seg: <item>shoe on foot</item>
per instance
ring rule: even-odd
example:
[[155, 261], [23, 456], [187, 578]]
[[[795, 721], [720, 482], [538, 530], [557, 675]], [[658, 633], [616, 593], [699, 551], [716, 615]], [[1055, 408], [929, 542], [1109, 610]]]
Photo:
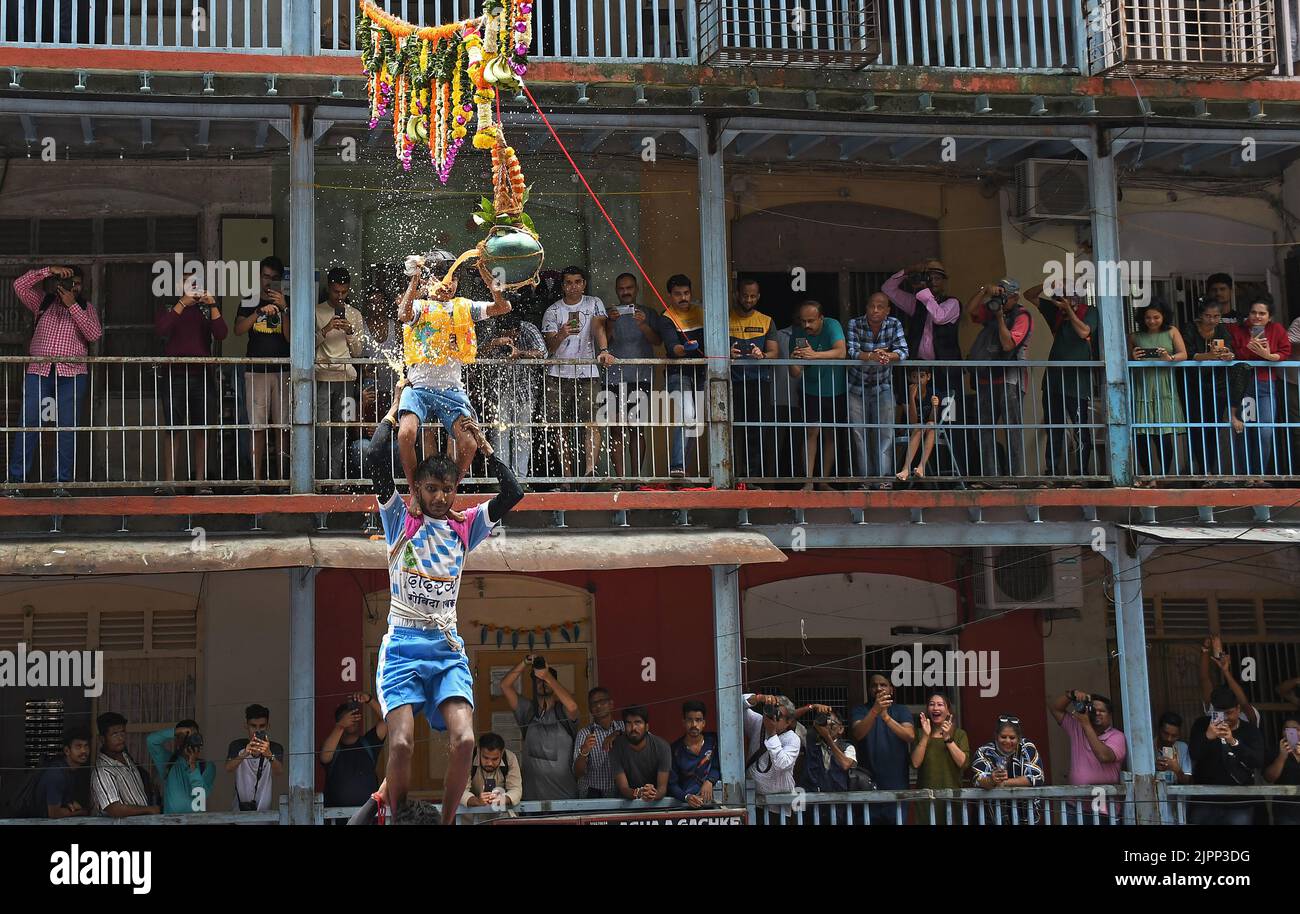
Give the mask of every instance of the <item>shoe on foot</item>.
[[260, 494], [260, 490], [259, 486], [254, 484], [248, 486], [243, 489], [243, 494], [248, 495], [255, 495]]
[[196, 490], [196, 494], [202, 496], [211, 496], [215, 495], [214, 490], [210, 487], [201, 487]]
[[57, 487], [52, 492], [53, 497], [60, 498], [66, 498], [71, 497], [72, 493], [64, 487]]
[[156, 487], [153, 494], [156, 496], [166, 496], [168, 497], [177, 495], [177, 491], [175, 487], [171, 485], [165, 485]]
[[686, 474], [684, 469], [670, 469], [669, 474], [670, 478], [685, 478]]
[[3, 489], [3, 496], [7, 498], [20, 498], [24, 496], [21, 490], [15, 487], [7, 487]]

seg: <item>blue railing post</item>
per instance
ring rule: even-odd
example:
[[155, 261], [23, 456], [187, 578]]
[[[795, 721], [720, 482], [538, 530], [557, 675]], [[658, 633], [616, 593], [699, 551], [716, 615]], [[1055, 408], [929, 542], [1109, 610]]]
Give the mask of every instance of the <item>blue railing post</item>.
[[[1124, 297], [1108, 285], [1099, 283], [1097, 301], [1101, 320], [1105, 373], [1108, 447], [1112, 484], [1119, 486], [1131, 486], [1133, 475], [1131, 437], [1127, 340], [1128, 322]], [[1085, 144], [1087, 156], [1094, 264], [1099, 276], [1105, 275], [1100, 265], [1118, 262], [1120, 257], [1118, 236], [1116, 171], [1108, 134], [1099, 127]]]
[[317, 797], [315, 789], [315, 744], [314, 729], [315, 707], [315, 568], [303, 569], [289, 569], [290, 582], [289, 713], [289, 820], [291, 824], [316, 824], [319, 820]]
[[290, 145], [290, 203], [291, 411], [291, 491], [297, 495], [313, 491], [314, 436], [313, 432], [314, 410], [315, 316], [316, 289], [315, 284], [315, 135], [309, 107], [295, 104], [292, 109]]
[[727, 249], [727, 223], [722, 150], [717, 125], [700, 117], [697, 137], [701, 262], [700, 297], [704, 307], [705, 353], [709, 356], [707, 368], [708, 426], [708, 444], [712, 485], [718, 488], [731, 488], [734, 481], [730, 427], [729, 310], [730, 306]]
[[1128, 751], [1128, 764], [1133, 776], [1133, 795], [1134, 817], [1137, 824], [1160, 824], [1160, 808], [1156, 791], [1154, 742], [1142, 590], [1142, 563], [1155, 549], [1151, 546], [1135, 546], [1136, 554], [1130, 555], [1126, 543], [1119, 538], [1126, 532], [1113, 524], [1107, 530], [1105, 557], [1112, 573], [1117, 649], [1120, 656], [1121, 706]]
[[716, 690], [718, 705], [718, 726], [722, 786], [727, 805], [740, 805], [744, 800], [744, 743], [742, 709], [742, 675], [741, 660], [743, 639], [739, 603], [739, 565], [716, 565], [711, 567], [714, 615], [714, 639]]

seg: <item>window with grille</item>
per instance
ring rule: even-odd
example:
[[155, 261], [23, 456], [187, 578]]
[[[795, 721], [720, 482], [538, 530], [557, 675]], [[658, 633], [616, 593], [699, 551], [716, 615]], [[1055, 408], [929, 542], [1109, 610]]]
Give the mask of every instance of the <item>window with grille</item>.
[[92, 730], [94, 715], [110, 709], [128, 718], [127, 750], [136, 760], [147, 759], [144, 737], [152, 730], [196, 714], [200, 668], [198, 608], [70, 609], [52, 605], [0, 611], [0, 650], [15, 651], [21, 641], [31, 650], [103, 650], [103, 691], [97, 699], [85, 697], [83, 688], [0, 688], [0, 769], [30, 766], [58, 748], [64, 727], [81, 726]]

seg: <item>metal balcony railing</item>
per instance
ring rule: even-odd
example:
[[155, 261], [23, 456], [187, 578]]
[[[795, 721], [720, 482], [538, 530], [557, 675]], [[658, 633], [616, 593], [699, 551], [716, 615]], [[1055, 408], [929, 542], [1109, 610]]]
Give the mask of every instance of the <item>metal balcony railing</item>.
[[0, 0], [0, 46], [11, 44], [41, 47], [85, 47], [148, 50], [228, 51], [251, 53], [279, 53], [283, 47], [286, 13], [291, 0], [206, 0], [183, 3], [179, 0]]
[[[736, 362], [720, 396], [728, 401], [729, 420], [719, 431], [730, 440], [736, 482], [779, 488], [1011, 488], [1106, 484], [1111, 477], [1101, 362], [905, 362], [882, 369], [844, 360]], [[39, 358], [0, 356], [0, 452], [9, 489], [23, 494], [136, 492], [222, 494], [289, 486], [293, 411], [287, 359], [72, 358], [89, 369], [78, 378], [52, 378], [26, 371]], [[705, 360], [625, 360], [600, 370], [591, 362], [483, 359], [465, 370], [466, 390], [488, 441], [520, 479], [538, 488], [711, 486], [709, 429], [724, 421], [711, 409]], [[1293, 484], [1300, 478], [1300, 365], [1292, 363], [1147, 362], [1129, 364], [1131, 458], [1140, 483]], [[349, 359], [315, 381], [311, 476], [317, 487], [362, 493], [371, 486], [365, 460], [370, 434], [390, 405], [397, 372], [386, 362]], [[416, 457], [448, 452], [447, 434], [438, 422], [426, 422], [415, 440]], [[467, 482], [491, 482], [482, 454], [470, 465]], [[398, 484], [405, 478], [396, 446], [388, 461]]]
[[1052, 72], [1079, 71], [1083, 33], [1079, 8], [1075, 0], [881, 0], [879, 9], [882, 50], [876, 64], [886, 66], [918, 66], [963, 69], [1023, 70]]
[[1130, 363], [1130, 391], [1134, 457], [1137, 474], [1147, 480], [1174, 479], [1249, 484], [1272, 480], [1300, 478], [1300, 396], [1295, 385], [1300, 367], [1286, 363], [1233, 361], [1229, 362], [1188, 361], [1180, 362], [1142, 361]]

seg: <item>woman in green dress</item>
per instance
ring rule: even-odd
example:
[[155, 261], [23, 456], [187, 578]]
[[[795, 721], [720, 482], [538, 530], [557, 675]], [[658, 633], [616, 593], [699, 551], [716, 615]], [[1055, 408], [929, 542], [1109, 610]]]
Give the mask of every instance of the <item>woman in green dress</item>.
[[[911, 753], [911, 765], [917, 770], [916, 787], [920, 789], [960, 789], [963, 785], [963, 775], [970, 758], [970, 741], [965, 731], [957, 727], [949, 699], [945, 693], [936, 690], [929, 695], [926, 708], [920, 715], [920, 725]], [[957, 801], [947, 804], [933, 804], [927, 800], [917, 803], [917, 824], [929, 825], [933, 817], [934, 824], [948, 824], [950, 811], [952, 824], [961, 824], [961, 813]]]
[[[1132, 371], [1133, 424], [1135, 429], [1135, 447], [1140, 475], [1156, 477], [1176, 475], [1177, 470], [1177, 433], [1186, 423], [1182, 402], [1177, 393], [1174, 372], [1164, 367], [1152, 367]], [[1171, 363], [1187, 360], [1187, 352], [1182, 336], [1172, 322], [1172, 312], [1163, 302], [1153, 301], [1142, 310], [1140, 318], [1144, 330], [1130, 334], [1129, 343], [1133, 361], [1160, 361]]]

